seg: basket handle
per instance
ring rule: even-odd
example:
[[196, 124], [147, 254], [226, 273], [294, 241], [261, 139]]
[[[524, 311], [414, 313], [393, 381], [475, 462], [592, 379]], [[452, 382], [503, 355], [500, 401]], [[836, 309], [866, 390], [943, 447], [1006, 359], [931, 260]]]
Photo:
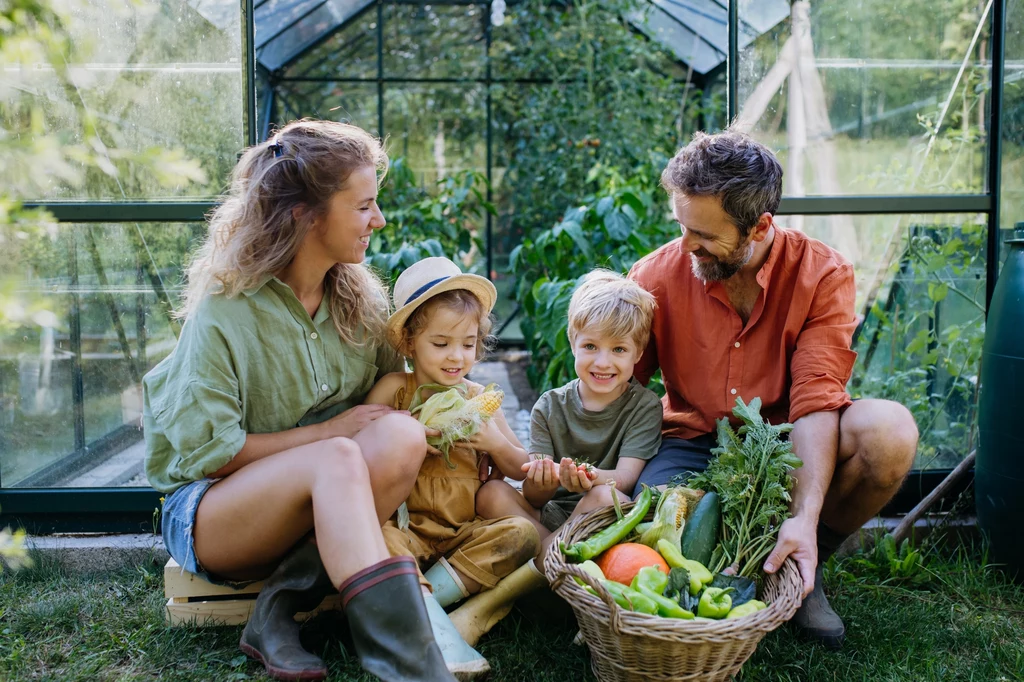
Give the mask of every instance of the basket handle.
[[616, 635], [620, 635], [621, 615], [622, 610], [608, 591], [595, 577], [573, 564], [565, 564], [563, 568], [559, 568], [557, 577], [550, 587], [554, 590], [568, 578], [579, 578], [596, 592], [598, 597], [604, 601], [609, 608], [611, 629]]

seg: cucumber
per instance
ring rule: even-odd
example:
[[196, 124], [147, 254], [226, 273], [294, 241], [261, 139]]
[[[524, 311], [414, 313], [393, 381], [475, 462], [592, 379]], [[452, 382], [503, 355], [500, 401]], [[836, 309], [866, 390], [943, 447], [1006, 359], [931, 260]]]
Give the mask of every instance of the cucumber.
[[713, 492], [708, 492], [703, 497], [686, 523], [681, 540], [681, 551], [685, 558], [697, 561], [706, 566], [709, 564], [716, 545], [721, 521], [721, 509], [719, 496]]

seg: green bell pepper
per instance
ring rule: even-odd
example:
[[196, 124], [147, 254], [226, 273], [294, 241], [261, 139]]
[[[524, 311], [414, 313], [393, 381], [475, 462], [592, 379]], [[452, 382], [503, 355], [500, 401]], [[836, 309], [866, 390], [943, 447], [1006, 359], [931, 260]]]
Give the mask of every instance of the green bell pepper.
[[664, 573], [655, 566], [647, 566], [640, 569], [634, 578], [630, 585], [631, 589], [638, 590], [640, 586], [643, 586], [659, 595], [663, 593], [668, 584], [668, 575]]
[[618, 605], [623, 608], [630, 611], [652, 615], [658, 614], [658, 605], [653, 599], [622, 584], [617, 582], [605, 579], [602, 583]]
[[725, 618], [732, 608], [732, 600], [730, 594], [734, 588], [725, 588], [707, 587], [701, 597], [698, 606], [698, 615], [704, 617], [719, 619]]
[[751, 600], [731, 609], [726, 616], [726, 619], [740, 618], [754, 613], [767, 607], [767, 604], [758, 600]]
[[686, 610], [676, 602], [659, 594], [642, 584], [638, 588], [639, 593], [649, 598], [656, 603], [658, 611], [658, 615], [669, 618], [688, 619], [693, 619], [695, 615], [691, 612]]
[[658, 540], [657, 549], [670, 567], [682, 568], [688, 571], [690, 578], [690, 595], [697, 595], [703, 586], [711, 582], [714, 578], [713, 573], [702, 564], [694, 560], [686, 559], [675, 545], [665, 540]]
[[573, 562], [582, 562], [593, 558], [619, 542], [643, 519], [649, 509], [652, 499], [651, 488], [645, 487], [643, 491], [628, 514], [621, 519], [584, 541], [578, 542], [569, 547], [560, 542], [560, 549], [567, 559]]

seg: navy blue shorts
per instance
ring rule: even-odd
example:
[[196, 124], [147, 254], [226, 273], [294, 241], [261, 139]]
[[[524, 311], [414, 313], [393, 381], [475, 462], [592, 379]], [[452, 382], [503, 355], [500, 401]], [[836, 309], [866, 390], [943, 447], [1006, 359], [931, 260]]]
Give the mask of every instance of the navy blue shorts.
[[705, 470], [713, 456], [711, 450], [717, 446], [715, 437], [711, 434], [704, 434], [693, 439], [663, 438], [657, 454], [648, 461], [638, 480], [633, 492], [634, 497], [642, 491], [642, 484], [652, 487], [668, 484], [673, 477], [681, 476], [676, 482], [684, 482], [691, 475]]

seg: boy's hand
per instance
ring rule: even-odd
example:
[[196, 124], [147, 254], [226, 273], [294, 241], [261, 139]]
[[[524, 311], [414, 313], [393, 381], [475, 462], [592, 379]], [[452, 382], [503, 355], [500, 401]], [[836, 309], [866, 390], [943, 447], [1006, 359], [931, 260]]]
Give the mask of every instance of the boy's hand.
[[559, 464], [558, 474], [561, 486], [570, 492], [577, 493], [586, 493], [593, 487], [594, 483], [586, 465], [577, 465], [571, 458], [562, 458]]
[[546, 493], [552, 493], [557, 490], [560, 484], [558, 469], [553, 460], [542, 458], [523, 464], [522, 471], [527, 474], [524, 484], [529, 483], [537, 492]]

